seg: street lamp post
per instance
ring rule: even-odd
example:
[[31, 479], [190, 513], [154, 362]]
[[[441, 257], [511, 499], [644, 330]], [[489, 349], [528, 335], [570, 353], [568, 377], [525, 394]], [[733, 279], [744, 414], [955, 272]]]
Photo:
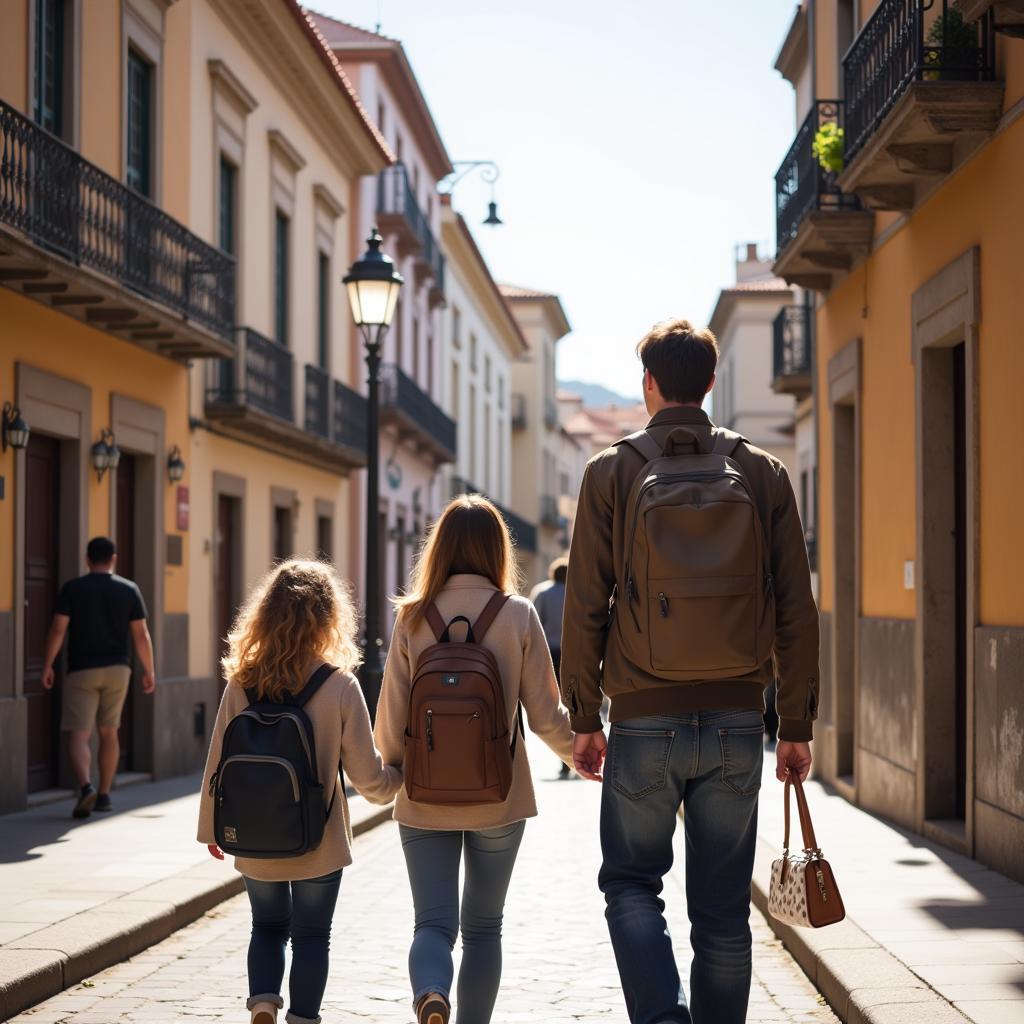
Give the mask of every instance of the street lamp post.
[[379, 390], [382, 341], [394, 315], [400, 289], [404, 282], [390, 257], [381, 252], [382, 237], [375, 226], [368, 241], [368, 249], [360, 259], [353, 263], [343, 281], [346, 287], [353, 319], [363, 335], [366, 353], [368, 394], [367, 409], [366, 580], [362, 683], [371, 718], [375, 718], [383, 671], [381, 656], [379, 570], [379, 539], [378, 516], [379, 494]]

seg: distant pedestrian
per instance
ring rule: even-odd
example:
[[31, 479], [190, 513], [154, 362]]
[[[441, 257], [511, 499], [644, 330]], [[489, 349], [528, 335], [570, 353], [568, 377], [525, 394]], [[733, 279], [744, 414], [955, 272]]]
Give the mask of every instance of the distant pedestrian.
[[[535, 586], [531, 592], [530, 599], [536, 610], [548, 643], [556, 678], [560, 682], [561, 647], [562, 625], [568, 558], [563, 556], [552, 561], [549, 567], [549, 578]], [[564, 779], [570, 775], [570, 766], [559, 760], [559, 777]]]
[[[416, 922], [408, 966], [418, 1024], [448, 1024], [453, 978], [452, 951], [461, 926], [463, 951], [457, 987], [457, 1019], [468, 1024], [489, 1024], [501, 980], [501, 930], [505, 899], [525, 825], [537, 811], [522, 728], [521, 706], [532, 729], [563, 760], [571, 758], [572, 738], [566, 709], [561, 706], [549, 651], [537, 614], [530, 602], [516, 594], [514, 553], [506, 522], [492, 503], [475, 494], [453, 499], [433, 527], [413, 571], [408, 593], [397, 600], [398, 613], [386, 664], [374, 735], [386, 761], [404, 759], [406, 787], [399, 793], [395, 809], [413, 895]], [[466, 878], [460, 895], [460, 865]]]
[[[222, 663], [227, 682], [215, 723], [202, 786], [197, 839], [218, 859], [225, 857], [215, 828], [220, 827], [225, 844], [235, 843], [249, 855], [236, 854], [234, 866], [243, 876], [252, 911], [252, 931], [247, 955], [251, 1024], [277, 1024], [288, 939], [292, 943], [288, 1024], [316, 1024], [326, 986], [331, 925], [344, 867], [352, 863], [352, 833], [340, 765], [358, 791], [373, 803], [387, 803], [401, 784], [401, 770], [384, 763], [374, 747], [368, 711], [358, 682], [352, 672], [359, 664], [355, 612], [346, 590], [327, 563], [291, 559], [273, 568], [256, 587], [237, 617], [229, 637], [229, 650]], [[269, 749], [221, 759], [224, 746], [237, 747], [240, 737], [266, 733]], [[297, 748], [310, 758], [313, 780], [298, 775], [284, 754]], [[296, 832], [303, 852], [293, 856], [268, 854], [261, 851], [292, 849], [279, 841]], [[229, 807], [241, 817], [219, 822], [216, 807]], [[316, 815], [321, 831], [314, 843], [307, 841]], [[301, 793], [316, 800], [297, 813]], [[267, 815], [269, 806], [283, 806], [280, 818]]]
[[[742, 1024], [746, 1017], [751, 975], [750, 893], [764, 742], [764, 691], [777, 667], [779, 728], [775, 775], [808, 775], [818, 690], [818, 623], [799, 512], [786, 470], [778, 460], [730, 431], [715, 428], [701, 407], [715, 380], [718, 349], [714, 335], [681, 319], [654, 327], [638, 346], [649, 425], [590, 459], [582, 483], [570, 556], [562, 653], [562, 693], [573, 719], [576, 771], [592, 778], [604, 774], [600, 831], [603, 856], [599, 882], [630, 1021], [634, 1024]], [[663, 878], [673, 862], [673, 841], [680, 804], [685, 808], [687, 909], [691, 923], [690, 1007], [686, 1004], [663, 911]], [[611, 736], [606, 744], [600, 714], [603, 693], [611, 697]]]
[[[67, 672], [62, 689], [61, 730], [68, 733], [68, 753], [78, 788], [73, 817], [88, 818], [92, 811], [112, 811], [110, 793], [120, 757], [118, 730], [131, 679], [132, 645], [143, 668], [142, 692], [152, 694], [156, 685], [153, 650], [142, 596], [136, 584], [116, 574], [117, 555], [114, 543], [106, 537], [95, 537], [86, 545], [88, 573], [64, 584], [58, 596], [46, 644], [42, 682], [45, 689], [52, 689], [55, 680], [54, 663], [69, 632]], [[99, 733], [99, 790], [94, 789], [90, 779], [91, 759], [90, 741], [94, 725]]]

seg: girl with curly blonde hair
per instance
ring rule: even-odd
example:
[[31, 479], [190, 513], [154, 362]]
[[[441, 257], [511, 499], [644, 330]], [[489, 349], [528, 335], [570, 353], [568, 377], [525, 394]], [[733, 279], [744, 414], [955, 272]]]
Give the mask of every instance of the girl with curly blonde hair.
[[349, 592], [330, 565], [316, 560], [290, 559], [274, 567], [255, 587], [236, 618], [222, 665], [227, 682], [214, 727], [201, 793], [198, 838], [217, 859], [224, 859], [214, 834], [214, 796], [209, 790], [220, 760], [225, 728], [251, 702], [290, 703], [325, 664], [334, 669], [302, 707], [312, 726], [317, 769], [328, 810], [323, 839], [317, 847], [295, 857], [235, 857], [235, 867], [243, 876], [252, 909], [252, 934], [248, 954], [249, 1000], [253, 1024], [276, 1024], [278, 1010], [284, 1006], [281, 994], [287, 941], [291, 938], [293, 953], [289, 982], [290, 1005], [287, 1024], [316, 1024], [327, 979], [330, 930], [343, 868], [352, 862], [349, 811], [338, 769], [341, 763], [354, 787], [372, 803], [389, 803], [403, 781], [400, 768], [384, 764], [373, 743], [368, 711], [354, 671], [360, 660], [355, 638], [356, 618]]

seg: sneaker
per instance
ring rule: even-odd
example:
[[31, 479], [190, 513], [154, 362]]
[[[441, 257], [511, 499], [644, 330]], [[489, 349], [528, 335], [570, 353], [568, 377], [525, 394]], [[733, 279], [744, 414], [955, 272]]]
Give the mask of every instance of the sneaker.
[[73, 817], [77, 819], [84, 819], [89, 817], [97, 801], [97, 795], [96, 791], [92, 785], [88, 783], [82, 787], [77, 801], [73, 811]]
[[109, 794], [99, 793], [97, 796], [93, 810], [96, 812], [111, 812], [113, 809], [112, 803]]

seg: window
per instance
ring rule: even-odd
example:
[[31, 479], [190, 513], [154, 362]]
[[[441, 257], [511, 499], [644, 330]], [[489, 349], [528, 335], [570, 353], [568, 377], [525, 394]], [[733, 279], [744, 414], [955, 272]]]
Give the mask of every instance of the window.
[[401, 135], [396, 133], [395, 152], [397, 162], [402, 164], [402, 157], [403, 143]]
[[419, 322], [414, 316], [412, 327], [413, 332], [412, 337], [412, 375], [413, 379], [417, 384], [421, 384], [420, 377], [420, 363]]
[[458, 425], [459, 420], [460, 406], [460, 367], [459, 362], [453, 359], [451, 366], [451, 393], [450, 406], [452, 417]]
[[275, 214], [274, 284], [275, 302], [274, 308], [275, 314], [274, 324], [275, 340], [282, 345], [288, 345], [288, 294], [289, 276], [288, 272], [289, 250], [289, 219], [280, 209], [276, 209]]
[[491, 407], [489, 403], [484, 406], [484, 436], [483, 445], [484, 455], [483, 478], [483, 488], [486, 493], [492, 494], [494, 486], [492, 478], [492, 465], [491, 438], [492, 434], [491, 427]]
[[330, 561], [333, 556], [333, 523], [331, 517], [327, 515], [317, 515], [317, 549], [318, 557], [325, 561]]
[[126, 179], [128, 185], [146, 197], [152, 198], [153, 190], [152, 156], [154, 136], [153, 127], [153, 66], [134, 50], [129, 50], [127, 64], [127, 140]]
[[491, 392], [492, 384], [492, 363], [490, 354], [485, 354], [484, 367], [484, 381], [485, 391], [489, 393]]
[[329, 317], [330, 283], [330, 260], [328, 255], [321, 250], [318, 255], [317, 309], [318, 351], [318, 365], [326, 371], [329, 366]]
[[469, 402], [467, 428], [470, 444], [468, 469], [471, 482], [475, 483], [478, 478], [476, 413], [477, 399], [476, 385], [471, 383], [469, 389]]
[[287, 559], [292, 553], [292, 517], [291, 508], [279, 505], [274, 507], [273, 534], [273, 557], [277, 560]]
[[426, 341], [426, 351], [425, 355], [426, 363], [426, 389], [429, 394], [433, 395], [434, 385], [434, 378], [433, 374], [434, 368], [434, 341], [432, 335], [428, 335]]
[[64, 0], [36, 0], [35, 105], [34, 117], [37, 123], [55, 135], [65, 136], [65, 55], [66, 51], [65, 30], [66, 13]]
[[452, 344], [455, 349], [461, 349], [461, 313], [458, 307], [452, 306]]
[[237, 168], [222, 155], [219, 166], [219, 206], [218, 243], [221, 250], [230, 255], [237, 255], [236, 219], [237, 215]]
[[386, 131], [385, 124], [385, 106], [382, 100], [378, 100], [377, 115], [377, 126], [382, 135], [384, 135]]
[[505, 379], [503, 376], [499, 375], [497, 379], [498, 391], [498, 408], [503, 411], [505, 408]]
[[476, 372], [477, 368], [477, 337], [471, 332], [469, 340], [469, 360], [471, 372]]

